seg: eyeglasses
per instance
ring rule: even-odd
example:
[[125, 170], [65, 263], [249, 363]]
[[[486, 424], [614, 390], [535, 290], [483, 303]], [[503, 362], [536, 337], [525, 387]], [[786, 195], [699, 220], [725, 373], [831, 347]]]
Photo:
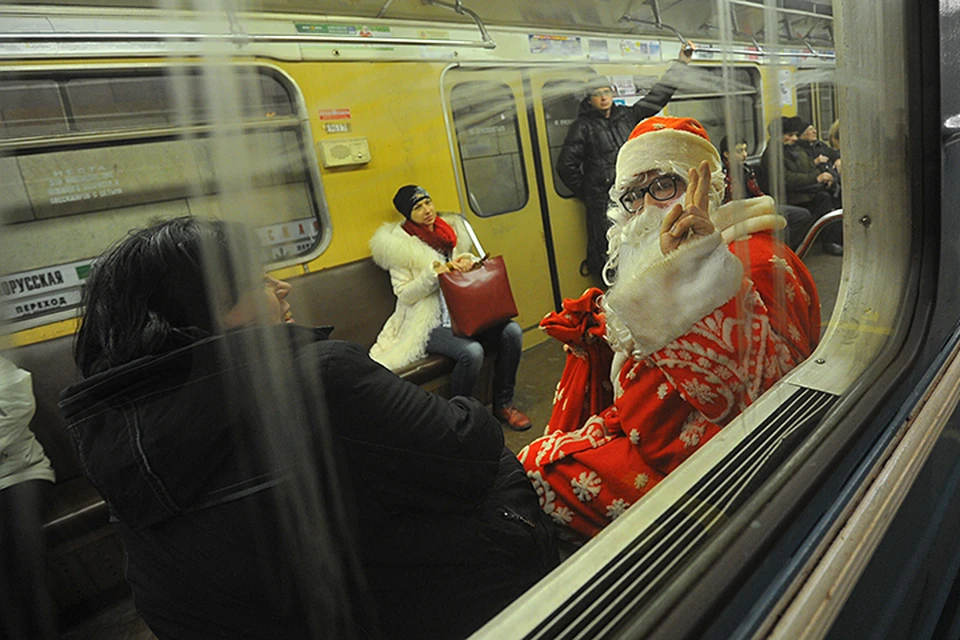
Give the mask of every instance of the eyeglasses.
[[626, 191], [620, 198], [620, 202], [629, 213], [635, 213], [642, 207], [645, 194], [649, 193], [654, 200], [660, 202], [665, 202], [675, 197], [678, 191], [678, 184], [686, 184], [681, 178], [675, 175], [669, 174], [658, 177], [645, 187], [634, 187]]

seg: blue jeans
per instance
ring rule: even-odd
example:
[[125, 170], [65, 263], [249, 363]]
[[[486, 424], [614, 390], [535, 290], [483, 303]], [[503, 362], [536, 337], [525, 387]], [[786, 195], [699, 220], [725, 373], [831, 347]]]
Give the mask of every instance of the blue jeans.
[[450, 327], [437, 327], [431, 332], [426, 348], [428, 353], [447, 356], [456, 362], [450, 379], [451, 396], [471, 396], [483, 363], [485, 350], [484, 344], [495, 347], [497, 355], [494, 369], [493, 396], [494, 410], [512, 405], [517, 372], [522, 352], [522, 330], [516, 322], [511, 321], [501, 329], [493, 329], [475, 338], [466, 338], [454, 336]]

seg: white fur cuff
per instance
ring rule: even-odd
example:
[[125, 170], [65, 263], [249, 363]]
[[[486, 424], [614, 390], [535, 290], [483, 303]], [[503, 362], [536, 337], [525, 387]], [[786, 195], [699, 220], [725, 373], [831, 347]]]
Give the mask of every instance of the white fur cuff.
[[649, 355], [683, 335], [699, 320], [734, 297], [740, 289], [743, 275], [743, 265], [727, 248], [716, 230], [712, 235], [691, 241], [636, 273], [619, 275], [617, 282], [604, 298], [604, 307], [607, 311], [608, 340], [615, 350], [626, 350], [635, 356]]

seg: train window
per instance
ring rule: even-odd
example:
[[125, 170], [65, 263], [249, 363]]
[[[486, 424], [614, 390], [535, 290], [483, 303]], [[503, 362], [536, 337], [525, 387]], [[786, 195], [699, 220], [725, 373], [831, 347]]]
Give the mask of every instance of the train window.
[[0, 85], [0, 137], [7, 139], [61, 133], [68, 130], [68, 122], [58, 86], [56, 82], [45, 80], [23, 82], [13, 81]]
[[[762, 127], [762, 99], [759, 72], [751, 68], [729, 68], [731, 85], [729, 90], [721, 92], [726, 81], [721, 76], [723, 70], [719, 67], [695, 67], [696, 73], [690, 74], [666, 108], [671, 116], [695, 118], [703, 124], [712, 140], [718, 145], [729, 130], [746, 139], [750, 153], [758, 153], [765, 139]], [[732, 100], [733, 127], [728, 129], [725, 114], [726, 99]]]
[[557, 168], [557, 161], [569, 128], [578, 115], [578, 110], [582, 99], [584, 82], [577, 80], [562, 80], [545, 83], [543, 87], [543, 106], [554, 185], [557, 194], [565, 198], [573, 197], [573, 192], [560, 180]]
[[523, 162], [517, 109], [513, 94], [506, 84], [491, 82], [464, 82], [454, 86], [451, 93], [452, 109], [461, 161], [471, 209], [476, 215], [485, 217], [519, 210], [527, 203], [528, 191]]
[[[3, 112], [5, 157], [0, 158], [0, 181], [4, 186], [2, 252], [4, 261], [0, 282], [3, 316], [16, 329], [43, 323], [46, 318], [76, 306], [89, 262], [116, 239], [117, 230], [138, 226], [159, 217], [202, 215], [243, 221], [258, 231], [267, 262], [277, 263], [310, 253], [322, 235], [317, 173], [309, 141], [292, 89], [265, 67], [247, 67], [204, 74], [192, 68], [156, 68], [89, 72], [62, 69], [26, 82], [22, 77], [5, 82], [0, 75], [0, 106]], [[52, 236], [72, 238], [70, 242], [40, 242]], [[18, 104], [31, 104], [31, 110], [16, 109]]]
[[830, 83], [807, 83], [797, 86], [797, 115], [805, 121], [814, 125], [818, 130], [818, 137], [825, 140], [831, 124], [836, 120], [835, 99], [835, 86]]
[[803, 84], [798, 86], [796, 90], [797, 102], [797, 115], [807, 122], [814, 123], [814, 86], [810, 84]]
[[[209, 103], [204, 98], [204, 79], [194, 72], [151, 76], [111, 77], [70, 79], [65, 84], [65, 92], [70, 105], [76, 129], [80, 131], [99, 131], [129, 127], [142, 127], [154, 125], [171, 125], [180, 122], [187, 124], [202, 124], [229, 117], [229, 113], [213, 114]], [[240, 101], [236, 106], [244, 119], [293, 115], [294, 107], [288, 93], [277, 78], [258, 73], [254, 78], [246, 78], [239, 83]], [[183, 99], [177, 100], [177, 91]]]
[[820, 124], [818, 133], [821, 139], [826, 139], [830, 127], [837, 118], [835, 110], [835, 87], [831, 84], [819, 84]]

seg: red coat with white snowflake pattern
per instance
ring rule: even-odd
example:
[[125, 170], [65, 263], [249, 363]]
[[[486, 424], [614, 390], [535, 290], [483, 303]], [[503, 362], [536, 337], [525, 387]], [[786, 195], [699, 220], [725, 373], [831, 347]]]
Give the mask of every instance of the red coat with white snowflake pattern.
[[593, 536], [643, 496], [814, 349], [820, 337], [819, 301], [813, 279], [798, 257], [766, 231], [728, 246], [745, 267], [739, 293], [692, 325], [686, 333], [642, 359], [627, 358], [617, 374], [618, 388], [614, 403], [575, 432], [549, 431], [518, 454], [539, 494], [543, 510], [557, 521], [586, 536]]

